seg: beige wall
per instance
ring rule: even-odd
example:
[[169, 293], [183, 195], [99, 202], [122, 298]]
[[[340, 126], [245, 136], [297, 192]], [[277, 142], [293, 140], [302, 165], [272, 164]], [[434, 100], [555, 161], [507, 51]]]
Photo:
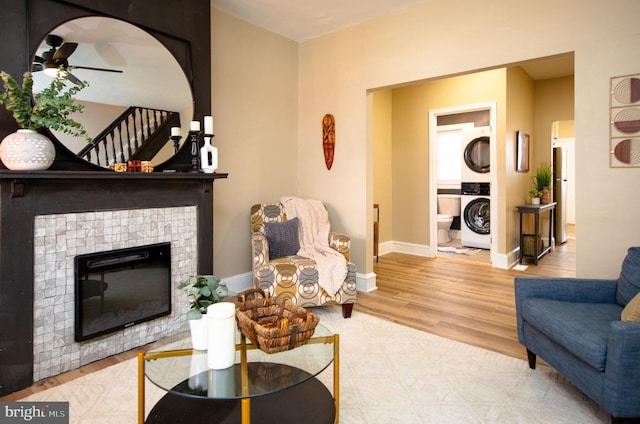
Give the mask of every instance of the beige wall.
[[[221, 155], [220, 168], [231, 173], [228, 181], [216, 183], [215, 267], [224, 276], [250, 270], [247, 221], [249, 204], [295, 190], [299, 196], [320, 198], [328, 203], [334, 227], [353, 236], [353, 258], [361, 274], [373, 272], [373, 257], [367, 253], [372, 235], [373, 172], [372, 111], [370, 90], [514, 64], [521, 61], [575, 51], [575, 110], [577, 186], [577, 275], [615, 278], [627, 248], [640, 240], [640, 227], [632, 211], [637, 210], [640, 201], [628, 194], [640, 190], [640, 169], [609, 169], [608, 148], [609, 82], [611, 77], [640, 73], [640, 56], [627, 53], [640, 43], [640, 29], [635, 21], [640, 14], [640, 2], [633, 0], [580, 0], [521, 2], [516, 6], [509, 0], [478, 2], [474, 0], [435, 0], [297, 45], [213, 11], [213, 112], [217, 123], [216, 140]], [[332, 171], [327, 171], [322, 158], [320, 122], [326, 112], [336, 116], [336, 157]], [[273, 160], [280, 154], [298, 164], [274, 167], [263, 156]], [[280, 159], [279, 164], [292, 163]]]
[[374, 202], [379, 205], [380, 224], [379, 231], [379, 243], [392, 241], [393, 203], [393, 194], [392, 185], [393, 181], [392, 150], [392, 90], [380, 90], [373, 93], [373, 172]]
[[[504, 254], [511, 253], [510, 264], [514, 262], [516, 249], [519, 245], [519, 215], [516, 211], [516, 206], [530, 202], [529, 189], [533, 186], [532, 177], [538, 164], [532, 154], [533, 149], [530, 145], [530, 160], [528, 172], [516, 172], [516, 153], [517, 131], [523, 131], [530, 135], [530, 143], [534, 143], [537, 137], [534, 127], [534, 83], [528, 75], [519, 67], [512, 67], [507, 70], [507, 99], [505, 141], [504, 147], [505, 151], [504, 160], [498, 168], [500, 188], [499, 205], [500, 210], [504, 212], [505, 219], [499, 223], [501, 238], [498, 244], [498, 252]], [[550, 146], [550, 139], [546, 145]]]
[[573, 120], [575, 116], [574, 103], [574, 76], [540, 81], [535, 83], [535, 127], [536, 139], [534, 145], [534, 155], [536, 163], [546, 162], [551, 164], [551, 158], [552, 150], [551, 146], [552, 134], [552, 123], [555, 121], [561, 121], [565, 124], [560, 125], [564, 137], [573, 137], [574, 133], [573, 126]]
[[219, 162], [218, 172], [229, 172], [229, 179], [215, 181], [214, 188], [214, 272], [222, 278], [249, 272], [251, 268], [249, 209], [254, 203], [278, 201], [281, 196], [297, 193], [298, 92], [297, 87], [298, 44], [214, 10], [212, 18], [212, 111], [215, 137], [212, 143], [218, 148]]

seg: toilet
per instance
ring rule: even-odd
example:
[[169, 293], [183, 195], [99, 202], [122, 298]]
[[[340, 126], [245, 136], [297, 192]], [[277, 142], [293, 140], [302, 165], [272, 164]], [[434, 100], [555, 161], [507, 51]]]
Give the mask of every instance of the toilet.
[[449, 230], [453, 221], [453, 216], [460, 216], [461, 212], [461, 196], [452, 194], [437, 194], [437, 214], [438, 234], [437, 239], [438, 245], [452, 241], [449, 235]]

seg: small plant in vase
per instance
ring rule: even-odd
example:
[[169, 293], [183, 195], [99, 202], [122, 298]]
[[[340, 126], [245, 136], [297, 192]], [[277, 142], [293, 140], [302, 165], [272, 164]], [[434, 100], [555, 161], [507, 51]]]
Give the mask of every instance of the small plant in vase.
[[534, 187], [529, 190], [529, 195], [531, 196], [532, 204], [540, 204], [540, 198], [542, 195], [542, 191], [538, 190], [538, 188], [536, 187]]
[[225, 297], [234, 295], [225, 285], [220, 283], [221, 280], [216, 276], [212, 275], [199, 275], [191, 277], [186, 281], [179, 284], [178, 288], [188, 293], [190, 310], [187, 312], [186, 317], [189, 321], [193, 344], [193, 348], [201, 350], [207, 349], [207, 331], [206, 320], [202, 319], [206, 311], [208, 306], [221, 301]]

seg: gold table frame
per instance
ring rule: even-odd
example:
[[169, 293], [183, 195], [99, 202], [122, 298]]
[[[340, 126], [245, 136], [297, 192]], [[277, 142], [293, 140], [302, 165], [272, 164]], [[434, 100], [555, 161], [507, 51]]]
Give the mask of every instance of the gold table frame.
[[[145, 387], [146, 381], [145, 366], [145, 362], [157, 359], [180, 356], [189, 356], [193, 354], [193, 349], [179, 349], [166, 351], [148, 352], [141, 350], [138, 354], [138, 424], [144, 424], [145, 420]], [[238, 399], [241, 403], [241, 420], [242, 424], [250, 424], [250, 402], [248, 382], [247, 350], [259, 349], [256, 345], [246, 343], [246, 339], [242, 334], [240, 338], [240, 343], [236, 345], [236, 351], [240, 351], [240, 360], [242, 380], [242, 397]], [[339, 424], [339, 334], [334, 334], [330, 336], [313, 337], [305, 344], [333, 344], [333, 396], [335, 407], [335, 424]]]

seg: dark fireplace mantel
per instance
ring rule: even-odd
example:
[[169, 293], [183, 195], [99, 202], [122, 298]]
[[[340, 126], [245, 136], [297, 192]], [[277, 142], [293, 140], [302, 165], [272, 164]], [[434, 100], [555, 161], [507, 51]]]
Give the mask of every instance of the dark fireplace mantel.
[[0, 175], [0, 320], [0, 376], [0, 396], [28, 387], [33, 383], [33, 326], [34, 270], [34, 218], [39, 215], [99, 211], [196, 206], [198, 211], [198, 252], [197, 271], [201, 274], [213, 273], [213, 184], [216, 179], [227, 178], [228, 174], [180, 173], [131, 173], [67, 171], [47, 171], [27, 172], [1, 170]]

